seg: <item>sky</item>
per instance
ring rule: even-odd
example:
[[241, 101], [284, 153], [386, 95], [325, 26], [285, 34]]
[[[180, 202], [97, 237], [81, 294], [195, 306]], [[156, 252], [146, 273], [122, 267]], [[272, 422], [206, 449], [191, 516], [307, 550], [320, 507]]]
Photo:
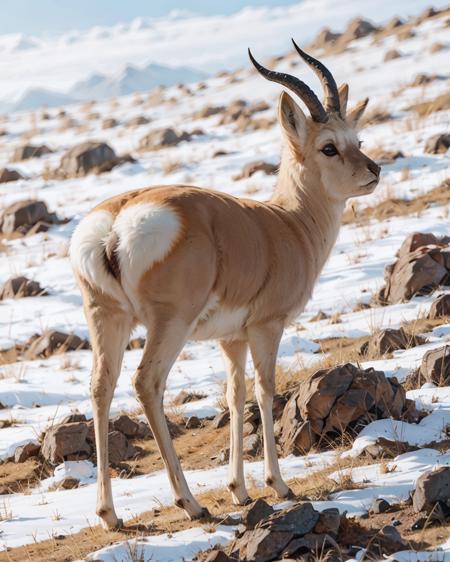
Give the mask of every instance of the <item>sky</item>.
[[224, 14], [230, 14], [248, 6], [275, 6], [295, 4], [298, 0], [149, 0], [78, 0], [74, 1], [68, 0], [0, 0], [1, 11], [0, 26], [0, 34], [22, 32], [27, 34], [40, 35], [51, 34], [75, 29], [80, 30], [87, 29], [96, 25], [107, 26], [122, 22], [129, 21], [139, 16], [148, 16], [157, 17], [164, 16], [174, 10], [189, 11], [205, 15]]

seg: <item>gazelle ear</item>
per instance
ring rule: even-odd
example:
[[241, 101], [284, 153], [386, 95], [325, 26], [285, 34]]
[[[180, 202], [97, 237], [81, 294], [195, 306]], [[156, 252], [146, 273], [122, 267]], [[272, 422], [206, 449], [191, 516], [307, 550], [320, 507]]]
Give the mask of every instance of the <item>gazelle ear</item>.
[[343, 118], [345, 118], [347, 109], [348, 96], [349, 90], [348, 84], [344, 83], [339, 86], [338, 91], [340, 103], [341, 114]]
[[349, 125], [354, 128], [357, 126], [358, 122], [363, 114], [365, 110], [369, 100], [369, 98], [365, 98], [365, 99], [359, 102], [348, 114], [346, 120]]
[[281, 127], [284, 135], [288, 143], [288, 145], [298, 161], [302, 161], [304, 149], [306, 141], [307, 131], [307, 118], [299, 106], [295, 102], [289, 94], [283, 91], [280, 96], [278, 114]]

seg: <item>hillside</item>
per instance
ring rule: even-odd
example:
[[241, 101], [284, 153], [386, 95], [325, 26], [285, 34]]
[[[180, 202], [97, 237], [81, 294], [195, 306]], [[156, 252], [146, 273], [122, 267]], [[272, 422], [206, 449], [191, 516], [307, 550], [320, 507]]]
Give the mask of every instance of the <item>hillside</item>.
[[[224, 366], [215, 342], [189, 342], [172, 369], [165, 398], [166, 411], [190, 486], [214, 516], [209, 522], [188, 522], [173, 506], [168, 483], [156, 445], [150, 436], [130, 381], [140, 360], [144, 330], [137, 328], [126, 356], [112, 405], [111, 419], [126, 413], [137, 426], [130, 435], [113, 428], [126, 438], [130, 458], [112, 464], [115, 506], [127, 525], [122, 532], [106, 533], [100, 529], [95, 513], [95, 475], [92, 442], [64, 456], [65, 462], [53, 462], [39, 450], [44, 434], [64, 422], [80, 423], [87, 429], [93, 414], [88, 392], [91, 355], [80, 296], [67, 257], [70, 236], [82, 216], [107, 197], [150, 185], [193, 184], [259, 200], [268, 200], [277, 179], [273, 172], [280, 159], [280, 133], [275, 116], [280, 87], [264, 80], [246, 64], [234, 71], [221, 71], [196, 83], [156, 88], [131, 67], [114, 86], [103, 74], [88, 82], [103, 99], [1, 116], [0, 167], [20, 173], [20, 178], [0, 185], [0, 287], [0, 492], [0, 561], [128, 560], [192, 560], [200, 550], [232, 541], [238, 521], [227, 516], [237, 512], [226, 492], [228, 423], [218, 427], [215, 417], [224, 409]], [[331, 507], [347, 514], [346, 538], [339, 534], [340, 560], [382, 559], [450, 561], [450, 526], [448, 512], [427, 519], [421, 528], [412, 528], [420, 517], [408, 501], [422, 473], [450, 465], [450, 356], [444, 351], [439, 377], [427, 377], [423, 359], [426, 353], [446, 349], [450, 336], [449, 280], [450, 190], [448, 139], [450, 112], [448, 61], [450, 9], [423, 11], [422, 2], [413, 2], [399, 21], [388, 19], [391, 13], [370, 14], [376, 27], [349, 18], [355, 14], [354, 2], [345, 2], [332, 30], [343, 35], [320, 34], [310, 48], [333, 72], [338, 83], [349, 82], [351, 106], [369, 94], [370, 104], [360, 136], [364, 151], [382, 165], [382, 179], [374, 194], [349, 202], [340, 235], [306, 309], [285, 332], [279, 349], [277, 390], [283, 405], [301, 383], [317, 370], [351, 363], [358, 369], [374, 368], [401, 403], [398, 416], [377, 402], [372, 419], [354, 420], [342, 432], [336, 427], [302, 454], [280, 442], [281, 469], [298, 500], [310, 500], [318, 512]], [[417, 247], [448, 274], [410, 294], [401, 284], [402, 297], [380, 290], [390, 280], [384, 268], [397, 260], [396, 253], [411, 233], [433, 233], [408, 239], [399, 258]], [[245, 468], [251, 494], [276, 505], [276, 499], [263, 485], [260, 426], [256, 416]], [[292, 50], [288, 34], [283, 39], [285, 54], [266, 60], [268, 67], [296, 74], [319, 93], [318, 81]], [[104, 160], [90, 170], [70, 167], [63, 157], [75, 146], [86, 141], [107, 143]], [[383, 527], [395, 521], [402, 538], [375, 552], [369, 548]], [[394, 345], [380, 345], [380, 332], [403, 328]], [[15, 36], [13, 48], [29, 54], [37, 46]], [[392, 507], [387, 513], [367, 514], [380, 497]], [[12, 207], [27, 200], [34, 201], [23, 221]], [[252, 398], [253, 366], [248, 359], [249, 402]], [[8, 283], [19, 275], [39, 284]], [[264, 49], [255, 41], [254, 55], [263, 60]], [[17, 448], [31, 444], [18, 463]], [[252, 171], [246, 165], [263, 161], [265, 165]], [[189, 400], [176, 399], [183, 390], [189, 393]]]

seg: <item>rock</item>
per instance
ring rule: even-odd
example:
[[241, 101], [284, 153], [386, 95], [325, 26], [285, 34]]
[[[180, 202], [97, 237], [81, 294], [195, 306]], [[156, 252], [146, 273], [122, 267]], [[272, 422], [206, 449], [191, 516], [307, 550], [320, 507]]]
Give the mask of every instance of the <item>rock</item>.
[[257, 499], [243, 509], [241, 516], [241, 523], [248, 529], [254, 529], [258, 523], [265, 519], [274, 513], [273, 508], [262, 499]]
[[254, 434], [257, 430], [257, 426], [253, 423], [249, 422], [245, 422], [243, 426], [243, 433], [244, 437]]
[[7, 168], [3, 168], [1, 169], [0, 170], [0, 183], [6, 183], [16, 181], [21, 179], [25, 179], [25, 178], [21, 173], [16, 170]]
[[91, 449], [86, 440], [88, 432], [88, 427], [86, 423], [82, 422], [77, 423], [61, 424], [48, 429], [44, 437], [41, 449], [41, 454], [46, 460], [52, 464], [57, 464], [63, 462], [68, 455], [90, 455]]
[[137, 436], [137, 437], [142, 438], [153, 438], [153, 435], [151, 430], [147, 422], [141, 421], [138, 422], [139, 428]]
[[232, 560], [222, 551], [221, 551], [216, 550], [209, 553], [206, 558], [204, 558], [203, 562], [228, 562]]
[[121, 414], [112, 420], [112, 425], [114, 429], [122, 433], [127, 437], [134, 437], [138, 436], [140, 429], [139, 423], [134, 420], [125, 414]]
[[401, 536], [397, 528], [391, 525], [386, 525], [379, 532], [374, 539], [373, 544], [375, 551], [381, 549], [384, 553], [389, 554], [396, 552], [403, 549], [409, 545]]
[[206, 106], [194, 113], [193, 118], [196, 119], [200, 119], [207, 118], [222, 112], [225, 108], [225, 106]]
[[425, 353], [422, 359], [422, 362], [419, 371], [421, 377], [427, 382], [431, 382], [438, 386], [446, 386], [450, 384], [450, 345], [445, 345], [445, 346], [430, 350]]
[[110, 170], [118, 164], [119, 160], [113, 149], [107, 144], [103, 142], [87, 141], [73, 147], [66, 152], [61, 159], [60, 166], [60, 170], [65, 177], [71, 177], [84, 176], [92, 172], [98, 173]]
[[267, 529], [258, 528], [246, 531], [242, 537], [236, 542], [236, 546], [239, 552], [239, 561], [246, 562], [264, 562], [272, 560], [283, 551], [286, 545], [290, 542], [293, 537], [292, 532], [274, 532]]
[[449, 274], [448, 269], [450, 257], [447, 246], [450, 239], [446, 237], [438, 239], [431, 234], [423, 233], [414, 233], [406, 238], [398, 253], [398, 258], [396, 262], [385, 267], [385, 278], [386, 284], [382, 291], [382, 300], [384, 304], [393, 304], [405, 302], [416, 295], [428, 294], [440, 284], [447, 282]]
[[192, 415], [186, 419], [185, 426], [186, 429], [196, 429], [201, 427], [202, 423], [201, 419], [194, 415]]
[[329, 319], [329, 315], [324, 312], [320, 310], [310, 319], [310, 322], [322, 321], [323, 320]]
[[179, 392], [179, 393], [171, 402], [175, 405], [182, 405], [191, 402], [199, 400], [205, 398], [205, 395], [197, 392], [192, 392], [184, 390], [183, 390]]
[[89, 349], [89, 343], [87, 340], [83, 340], [74, 334], [68, 334], [54, 330], [46, 332], [34, 340], [26, 351], [25, 356], [27, 359], [46, 358], [57, 352], [61, 352], [74, 351], [82, 349]]
[[60, 422], [61, 426], [63, 424], [78, 422], [86, 422], [87, 420], [86, 416], [83, 414], [77, 413], [73, 413], [64, 417]]
[[219, 125], [223, 125], [233, 123], [238, 120], [242, 116], [249, 117], [249, 113], [246, 109], [247, 101], [238, 99], [233, 101], [225, 108], [219, 121]]
[[70, 476], [65, 476], [58, 484], [58, 488], [67, 489], [74, 489], [79, 487], [80, 480], [74, 477]]
[[325, 27], [318, 34], [312, 42], [310, 46], [311, 50], [317, 49], [321, 49], [333, 45], [336, 41], [341, 35], [341, 33], [336, 33], [332, 32], [329, 28]]
[[314, 532], [320, 534], [326, 534], [336, 538], [338, 533], [341, 521], [341, 516], [337, 508], [327, 508], [320, 513], [318, 521], [314, 528]]
[[130, 127], [136, 127], [144, 125], [150, 123], [151, 121], [150, 119], [143, 115], [139, 115], [132, 118], [127, 122], [127, 126]]
[[450, 294], [445, 294], [438, 297], [432, 304], [428, 316], [429, 319], [435, 319], [447, 316], [450, 316]]
[[45, 145], [23, 145], [23, 146], [16, 148], [13, 154], [12, 161], [21, 161], [26, 160], [32, 158], [39, 158], [44, 155], [54, 152]]
[[216, 415], [212, 421], [212, 427], [216, 429], [223, 427], [228, 424], [230, 419], [230, 415], [229, 410], [223, 410]]
[[388, 62], [392, 60], [400, 58], [403, 56], [398, 50], [394, 49], [389, 49], [385, 54], [383, 60], [384, 62]]
[[244, 166], [241, 173], [232, 178], [236, 181], [242, 179], [248, 178], [257, 172], [262, 172], [268, 175], [276, 174], [278, 170], [278, 166], [262, 161], [256, 161], [248, 163]]
[[47, 291], [41, 287], [39, 283], [31, 280], [23, 276], [12, 278], [5, 282], [0, 292], [0, 299], [17, 298], [48, 295]]
[[355, 39], [359, 39], [375, 32], [378, 29], [368, 21], [363, 19], [359, 17], [356, 17], [349, 22], [346, 29], [340, 38], [340, 43], [346, 43]]
[[330, 439], [334, 439], [337, 433], [343, 433], [349, 427], [354, 428], [362, 423], [381, 417], [398, 419], [408, 408], [405, 391], [395, 378], [387, 379], [383, 373], [372, 369], [361, 369], [351, 364], [347, 364], [330, 369], [323, 369], [316, 372], [307, 380], [300, 382], [284, 408], [283, 415], [277, 425], [279, 440], [284, 454], [304, 454], [321, 439], [325, 438], [327, 433], [331, 433]]
[[390, 508], [391, 507], [389, 503], [385, 499], [381, 498], [376, 498], [373, 502], [369, 510], [369, 512], [375, 514], [379, 514], [387, 512]]
[[185, 131], [181, 132], [177, 132], [172, 128], [163, 128], [152, 131], [140, 140], [139, 148], [143, 150], [158, 150], [163, 148], [175, 146], [184, 141], [191, 141], [191, 135]]
[[425, 153], [435, 154], [446, 153], [450, 145], [450, 133], [442, 133], [440, 134], [436, 134], [431, 137], [426, 141], [424, 149]]
[[40, 449], [40, 445], [32, 443], [27, 443], [27, 444], [17, 447], [15, 451], [14, 458], [14, 463], [22, 463], [26, 461], [30, 458], [39, 454]]
[[103, 120], [102, 125], [101, 124], [102, 129], [106, 129], [113, 128], [119, 125], [119, 123], [116, 119], [112, 118], [107, 118]]
[[272, 532], [285, 532], [294, 533], [298, 535], [302, 535], [311, 532], [317, 523], [320, 515], [313, 507], [311, 503], [307, 502], [303, 502], [282, 510], [275, 512], [259, 524], [260, 528], [268, 529]]
[[23, 200], [12, 204], [5, 208], [0, 218], [1, 231], [9, 234], [19, 230], [26, 232], [33, 226], [40, 222], [51, 224], [58, 222], [55, 213], [49, 213], [46, 205], [43, 201], [35, 200]]
[[128, 441], [125, 435], [119, 431], [116, 430], [108, 433], [109, 461], [111, 464], [116, 465], [120, 464], [122, 461], [127, 460], [132, 457], [136, 454], [136, 450]]
[[423, 86], [428, 84], [435, 80], [439, 79], [438, 75], [432, 74], [434, 75], [431, 75], [423, 73], [420, 73], [415, 76], [414, 80], [410, 83], [410, 86], [413, 87]]
[[436, 503], [440, 501], [446, 504], [450, 499], [450, 466], [444, 466], [437, 469], [426, 472], [419, 477], [416, 482], [416, 487], [413, 496], [413, 506], [416, 512], [426, 511], [428, 513], [432, 512]]
[[258, 434], [252, 434], [245, 437], [243, 441], [243, 452], [245, 456], [255, 457], [258, 453], [261, 447], [261, 440]]
[[378, 331], [371, 339], [369, 343], [369, 348], [375, 355], [383, 355], [401, 349], [405, 349], [419, 345], [423, 345], [426, 341], [419, 336], [411, 336], [406, 334], [403, 328], [398, 329], [389, 328]]

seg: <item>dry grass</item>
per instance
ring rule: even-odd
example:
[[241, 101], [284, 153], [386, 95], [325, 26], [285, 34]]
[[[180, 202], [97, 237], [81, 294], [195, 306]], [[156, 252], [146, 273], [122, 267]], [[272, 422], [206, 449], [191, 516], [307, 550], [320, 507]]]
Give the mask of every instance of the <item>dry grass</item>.
[[[229, 512], [239, 510], [232, 504], [229, 492], [224, 489], [215, 489], [196, 495], [199, 502], [209, 510], [212, 516], [209, 521], [189, 521], [181, 510], [173, 506], [160, 506], [151, 511], [143, 513], [126, 523], [125, 528], [119, 531], [105, 531], [99, 526], [89, 526], [78, 533], [61, 538], [55, 538], [12, 549], [5, 553], [5, 562], [23, 562], [29, 560], [36, 562], [68, 562], [75, 559], [82, 559], [89, 553], [119, 541], [129, 540], [150, 534], [173, 533], [189, 528], [201, 526], [207, 531], [213, 531], [218, 524], [225, 521]], [[343, 459], [326, 468], [312, 473], [305, 478], [292, 480], [287, 483], [299, 499], [325, 499], [331, 493], [346, 489], [358, 487], [347, 477], [343, 477], [341, 482], [336, 482], [328, 478], [329, 474], [363, 464], [367, 464], [367, 460]], [[263, 498], [270, 503], [278, 503], [271, 489], [249, 486], [249, 493], [253, 499]]]
[[424, 118], [435, 112], [450, 109], [450, 92], [445, 92], [447, 93], [442, 94], [431, 100], [424, 102], [419, 102], [412, 105], [407, 108], [408, 110], [412, 111], [417, 115], [422, 118]]
[[349, 208], [344, 212], [343, 220], [343, 224], [350, 224], [355, 223], [361, 225], [367, 225], [368, 221], [373, 220], [382, 221], [392, 217], [404, 216], [408, 215], [419, 214], [433, 205], [447, 206], [450, 202], [450, 179], [445, 179], [440, 185], [425, 193], [409, 200], [405, 199], [387, 199], [372, 207], [366, 207], [361, 209]]

